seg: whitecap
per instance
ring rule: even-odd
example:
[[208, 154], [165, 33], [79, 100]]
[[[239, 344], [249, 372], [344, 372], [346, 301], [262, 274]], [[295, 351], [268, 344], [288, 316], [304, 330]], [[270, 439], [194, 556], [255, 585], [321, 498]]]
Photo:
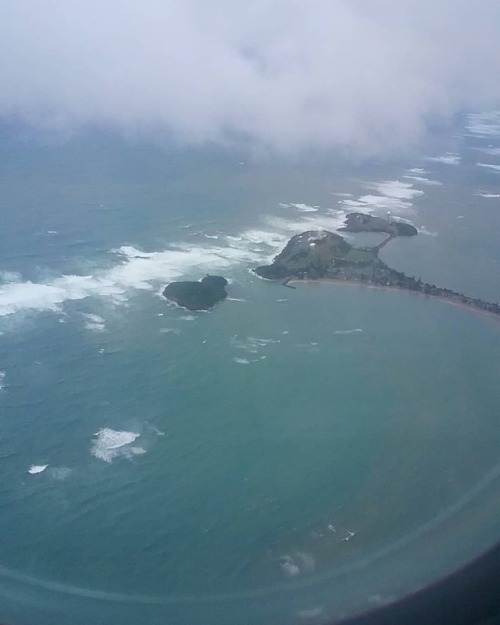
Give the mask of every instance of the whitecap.
[[6, 372], [4, 371], [0, 371], [0, 390], [4, 388], [5, 384]]
[[49, 465], [45, 464], [46, 465], [31, 465], [28, 470], [29, 475], [30, 474], [37, 474], [41, 473], [46, 470]]
[[231, 344], [236, 348], [244, 350], [251, 353], [256, 354], [261, 347], [265, 347], [272, 344], [276, 344], [281, 341], [278, 339], [262, 338], [251, 336], [247, 337], [244, 339], [240, 339], [235, 336], [230, 339]]
[[486, 198], [496, 199], [500, 198], [500, 194], [486, 193], [477, 192], [476, 195], [481, 197]]
[[499, 171], [500, 171], [500, 165], [491, 164], [487, 163], [478, 162], [475, 164], [479, 167], [490, 169], [496, 172]]
[[441, 156], [435, 157], [427, 157], [426, 159], [427, 161], [436, 162], [443, 164], [456, 166], [460, 164], [462, 158], [458, 154], [450, 152], [445, 153], [447, 154]]
[[91, 454], [95, 457], [105, 462], [110, 463], [118, 456], [124, 456], [129, 457], [134, 454], [132, 444], [136, 439], [140, 437], [140, 433], [125, 431], [119, 431], [108, 428], [103, 428], [94, 434], [96, 438], [92, 443], [91, 450]]
[[468, 114], [467, 130], [473, 135], [481, 137], [488, 137], [500, 135], [500, 111], [488, 111], [486, 112]]
[[86, 319], [85, 328], [92, 331], [101, 332], [105, 331], [105, 320], [100, 316], [96, 314], [88, 313], [82, 313], [82, 316]]
[[246, 365], [250, 364], [250, 361], [248, 359], [235, 357], [235, 358], [231, 359], [236, 363], [239, 364]]
[[164, 327], [159, 329], [159, 333], [166, 334], [172, 333], [175, 334], [179, 334], [180, 332], [180, 330], [175, 328], [170, 328]]
[[364, 212], [371, 213], [378, 210], [390, 211], [398, 214], [412, 214], [413, 200], [425, 193], [421, 189], [416, 189], [413, 183], [396, 180], [386, 180], [384, 181], [374, 182], [367, 184], [368, 188], [375, 190], [378, 194], [366, 194], [361, 196], [356, 200], [342, 200], [341, 203], [346, 206], [353, 208], [361, 208]]
[[287, 576], [291, 577], [295, 577], [299, 575], [300, 571], [299, 566], [295, 563], [293, 557], [286, 555], [281, 558], [281, 567], [283, 571]]
[[22, 277], [20, 273], [12, 271], [0, 271], [0, 282], [4, 283], [17, 282], [22, 280]]
[[332, 334], [339, 335], [345, 335], [357, 333], [362, 333], [364, 329], [360, 328], [353, 328], [355, 329], [339, 330], [335, 330]]
[[427, 236], [437, 237], [439, 233], [428, 230], [425, 226], [421, 226], [417, 228], [419, 234], [421, 234]]
[[428, 185], [441, 186], [442, 184], [441, 182], [423, 177], [422, 176], [410, 175], [405, 175], [404, 178], [410, 179], [423, 184]]
[[319, 206], [314, 206], [308, 205], [304, 203], [291, 203], [290, 206], [295, 208], [303, 212], [316, 212], [319, 210]]

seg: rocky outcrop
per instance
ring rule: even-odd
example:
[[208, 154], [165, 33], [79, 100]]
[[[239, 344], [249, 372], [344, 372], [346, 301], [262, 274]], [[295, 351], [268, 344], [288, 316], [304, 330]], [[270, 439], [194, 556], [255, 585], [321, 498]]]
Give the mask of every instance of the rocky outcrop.
[[339, 231], [358, 232], [375, 232], [386, 233], [392, 236], [414, 236], [418, 234], [417, 229], [410, 224], [404, 222], [392, 221], [375, 216], [362, 213], [351, 213], [346, 216], [345, 225], [338, 229]]
[[351, 246], [339, 235], [324, 230], [320, 231], [308, 231], [291, 238], [281, 253], [276, 256], [271, 265], [258, 267], [253, 271], [259, 276], [269, 279], [282, 279], [294, 277], [302, 277], [319, 278], [324, 277], [334, 259], [342, 258], [349, 253]]
[[184, 281], [172, 282], [165, 287], [163, 294], [166, 298], [191, 311], [203, 310], [207, 310], [211, 308], [218, 302], [227, 297], [226, 287], [228, 282], [224, 277], [207, 275], [200, 281]]

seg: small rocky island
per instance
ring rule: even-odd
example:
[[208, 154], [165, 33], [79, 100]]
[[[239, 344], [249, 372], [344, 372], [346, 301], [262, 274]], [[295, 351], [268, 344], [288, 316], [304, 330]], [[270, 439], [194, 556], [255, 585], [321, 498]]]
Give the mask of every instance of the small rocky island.
[[207, 275], [200, 281], [182, 281], [172, 282], [166, 286], [163, 292], [163, 296], [182, 307], [191, 311], [206, 310], [210, 309], [218, 302], [226, 298], [227, 294], [226, 288], [228, 281], [222, 276]]
[[362, 213], [352, 213], [346, 216], [345, 225], [338, 230], [353, 232], [384, 232], [390, 235], [382, 243], [374, 247], [358, 248], [351, 245], [340, 235], [327, 231], [309, 231], [293, 236], [279, 255], [276, 256], [270, 265], [257, 267], [254, 272], [261, 277], [272, 280], [280, 280], [286, 286], [292, 280], [324, 280], [360, 283], [374, 286], [398, 288], [433, 296], [489, 313], [500, 315], [500, 304], [489, 303], [477, 298], [472, 298], [460, 293], [423, 282], [420, 278], [410, 277], [387, 266], [378, 256], [380, 249], [396, 236], [413, 236], [417, 234], [417, 230], [409, 224], [387, 220]]

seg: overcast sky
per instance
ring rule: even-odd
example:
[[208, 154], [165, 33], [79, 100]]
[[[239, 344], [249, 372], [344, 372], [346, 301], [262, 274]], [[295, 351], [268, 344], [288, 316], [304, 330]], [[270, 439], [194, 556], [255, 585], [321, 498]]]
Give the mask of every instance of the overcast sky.
[[493, 107], [500, 99], [500, 0], [239, 0], [2, 0], [0, 7], [0, 115], [16, 115], [41, 126], [67, 129], [94, 122], [147, 132], [167, 131], [186, 142], [221, 141], [243, 136], [257, 143], [283, 152], [310, 147], [333, 147], [365, 153], [411, 144], [421, 138], [429, 120], [446, 120], [463, 108]]

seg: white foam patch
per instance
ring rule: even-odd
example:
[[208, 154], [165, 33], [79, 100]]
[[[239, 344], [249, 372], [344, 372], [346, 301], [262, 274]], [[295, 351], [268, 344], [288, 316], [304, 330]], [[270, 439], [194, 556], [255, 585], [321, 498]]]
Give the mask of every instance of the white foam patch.
[[339, 330], [335, 330], [332, 334], [339, 335], [347, 335], [351, 334], [362, 333], [364, 329], [360, 328], [353, 328], [355, 329]]
[[436, 162], [448, 165], [459, 165], [461, 161], [461, 157], [455, 153], [447, 152], [446, 154], [441, 156], [435, 157], [427, 157], [426, 159], [427, 161]]
[[436, 237], [439, 235], [437, 234], [439, 233], [428, 230], [425, 226], [419, 226], [421, 227], [417, 227], [418, 233], [422, 235]]
[[303, 212], [316, 212], [319, 210], [319, 206], [312, 206], [302, 203], [293, 203], [289, 205]]
[[250, 362], [248, 359], [236, 357], [232, 359], [235, 363], [243, 365], [247, 365], [251, 363]]
[[343, 197], [347, 198], [348, 197], [352, 197], [353, 194], [352, 193], [336, 192], [332, 192], [332, 195], [334, 195], [338, 197]]
[[478, 162], [475, 164], [479, 167], [481, 167], [493, 170], [496, 172], [496, 171], [500, 171], [500, 165], [491, 164], [487, 163]]
[[57, 481], [61, 481], [65, 480], [73, 473], [73, 469], [66, 467], [50, 467], [47, 473], [53, 479]]
[[500, 198], [500, 194], [485, 193], [479, 192], [475, 195], [485, 198], [494, 199], [494, 198], [496, 199]]
[[260, 338], [252, 336], [247, 337], [244, 339], [239, 339], [236, 335], [230, 339], [231, 344], [236, 348], [255, 354], [258, 353], [259, 348], [265, 347], [271, 344], [275, 344], [280, 343], [280, 339], [270, 339]]
[[175, 328], [172, 328], [164, 327], [159, 329], [159, 333], [166, 334], [172, 333], [173, 334], [179, 334], [180, 332], [180, 330]]
[[85, 319], [85, 328], [92, 331], [101, 332], [105, 331], [105, 320], [100, 316], [96, 314], [88, 313], [81, 313]]
[[500, 156], [500, 148], [496, 148], [490, 147], [484, 148], [478, 147], [473, 149], [489, 155], [496, 156]]
[[379, 194], [367, 194], [360, 197], [356, 200], [341, 200], [341, 204], [349, 208], [357, 208], [367, 213], [372, 213], [376, 211], [390, 211], [396, 214], [402, 215], [407, 214], [413, 214], [413, 200], [418, 197], [425, 194], [422, 190], [415, 188], [414, 184], [410, 182], [405, 182], [398, 180], [388, 180], [367, 185]]
[[20, 273], [11, 271], [0, 271], [0, 282], [4, 283], [17, 282], [21, 281], [22, 277]]
[[339, 203], [345, 206], [355, 208], [362, 206], [364, 205], [361, 201], [357, 200], [346, 199], [344, 200], [339, 201]]
[[2, 390], [4, 388], [5, 384], [6, 375], [5, 371], [0, 371], [0, 390]]
[[333, 231], [340, 227], [345, 222], [346, 212], [342, 210], [329, 209], [327, 214], [303, 217], [293, 220], [285, 219], [277, 217], [267, 217], [266, 222], [279, 239], [278, 249], [280, 250], [288, 240], [291, 234], [298, 234], [310, 230], [316, 231], [321, 230], [328, 230]]
[[31, 465], [28, 469], [28, 473], [33, 475], [41, 473], [45, 471], [49, 465], [45, 464], [46, 465]]
[[433, 185], [436, 186], [441, 186], [442, 184], [441, 182], [423, 177], [424, 176], [410, 175], [405, 175], [404, 178], [408, 179], [413, 180], [418, 183], [431, 186]]
[[280, 558], [282, 571], [289, 577], [295, 577], [301, 574], [314, 572], [315, 566], [315, 562], [314, 558], [310, 553], [302, 552], [298, 552], [292, 556], [290, 555], [285, 555]]
[[487, 111], [489, 112], [474, 113], [467, 115], [468, 122], [466, 128], [471, 134], [480, 137], [495, 137], [500, 135], [500, 111]]
[[131, 457], [138, 452], [133, 450], [142, 449], [142, 448], [133, 447], [132, 443], [141, 436], [139, 433], [126, 431], [119, 431], [108, 428], [101, 428], [94, 436], [96, 437], [91, 446], [91, 454], [98, 459], [108, 463], [110, 463], [116, 458], [120, 456]]
[[12, 314], [21, 311], [60, 311], [64, 302], [98, 296], [105, 297], [116, 304], [125, 302], [128, 297], [128, 291], [132, 289], [147, 290], [154, 289], [160, 283], [168, 282], [186, 274], [196, 274], [226, 269], [239, 262], [259, 262], [263, 254], [256, 254], [243, 242], [238, 246], [231, 245], [224, 247], [198, 247], [190, 245], [180, 245], [175, 249], [159, 252], [143, 252], [131, 246], [123, 246], [115, 251], [121, 262], [110, 269], [88, 276], [64, 275], [46, 283], [36, 283], [29, 281], [18, 281], [0, 285], [0, 316]]

